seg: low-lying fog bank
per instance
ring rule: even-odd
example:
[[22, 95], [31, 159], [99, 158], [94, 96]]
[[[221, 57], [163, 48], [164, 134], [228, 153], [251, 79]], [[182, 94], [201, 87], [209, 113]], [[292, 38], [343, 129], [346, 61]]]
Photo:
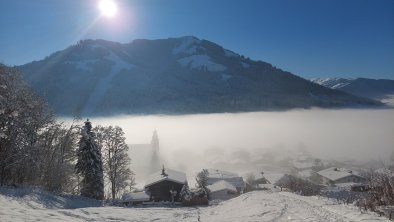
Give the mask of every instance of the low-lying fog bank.
[[[256, 162], [264, 165], [264, 161], [269, 162], [289, 156], [298, 151], [309, 153], [314, 157], [323, 159], [346, 160], [358, 160], [381, 159], [386, 160], [394, 150], [394, 109], [370, 110], [366, 109], [330, 110], [315, 109], [311, 110], [296, 110], [284, 112], [261, 112], [230, 114], [213, 114], [170, 116], [122, 116], [106, 118], [95, 118], [91, 119], [93, 125], [117, 125], [123, 128], [128, 144], [145, 144], [150, 143], [153, 131], [157, 130], [160, 141], [160, 154], [167, 166], [190, 172], [204, 168], [214, 167], [241, 172], [256, 171], [265, 169], [252, 169], [259, 167]], [[131, 156], [134, 162], [138, 165], [141, 161], [150, 162], [149, 157], [145, 160], [135, 159]], [[140, 148], [131, 146], [131, 154]]]

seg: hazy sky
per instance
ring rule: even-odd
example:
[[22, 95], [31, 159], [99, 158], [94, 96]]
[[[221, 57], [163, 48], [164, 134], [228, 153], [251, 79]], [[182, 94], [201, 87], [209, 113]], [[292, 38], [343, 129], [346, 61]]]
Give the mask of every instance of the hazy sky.
[[63, 49], [81, 39], [98, 38], [122, 42], [129, 42], [137, 38], [153, 39], [191, 35], [212, 41], [253, 59], [267, 61], [278, 67], [304, 77], [335, 76], [385, 78], [394, 78], [394, 0], [250, 0], [246, 1], [238, 0], [115, 0], [119, 7], [119, 13], [113, 18], [101, 17], [97, 6], [99, 0], [0, 0], [0, 62], [13, 65], [17, 65], [41, 59], [55, 51]]

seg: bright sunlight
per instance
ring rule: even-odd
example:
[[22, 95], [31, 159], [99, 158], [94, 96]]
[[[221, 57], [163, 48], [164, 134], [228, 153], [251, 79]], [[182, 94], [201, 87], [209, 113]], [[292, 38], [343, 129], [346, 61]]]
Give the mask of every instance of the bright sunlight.
[[101, 14], [107, 17], [114, 17], [117, 13], [117, 6], [114, 1], [110, 0], [101, 0], [99, 3], [99, 8], [101, 12]]

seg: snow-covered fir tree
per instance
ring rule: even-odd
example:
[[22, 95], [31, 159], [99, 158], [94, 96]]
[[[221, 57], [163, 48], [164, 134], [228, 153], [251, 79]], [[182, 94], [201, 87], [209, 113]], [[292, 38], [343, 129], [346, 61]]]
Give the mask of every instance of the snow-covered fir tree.
[[199, 188], [197, 192], [198, 194], [198, 196], [202, 197], [204, 196], [210, 198], [210, 193], [208, 187], [207, 189], [208, 183], [208, 174], [209, 174], [208, 170], [204, 169], [198, 173], [196, 177], [197, 187]]
[[197, 186], [200, 188], [206, 188], [208, 185], [208, 174], [209, 174], [208, 170], [204, 169], [198, 173], [196, 177]]
[[185, 202], [189, 202], [193, 197], [193, 193], [190, 190], [187, 182], [186, 181], [180, 192], [180, 196], [181, 200]]
[[82, 136], [79, 142], [79, 148], [77, 152], [78, 160], [76, 167], [76, 173], [81, 175], [83, 178], [81, 182], [81, 195], [86, 197], [98, 199], [104, 199], [104, 190], [103, 169], [101, 152], [95, 140], [95, 136], [92, 131], [92, 127], [91, 123], [88, 119], [81, 131]]

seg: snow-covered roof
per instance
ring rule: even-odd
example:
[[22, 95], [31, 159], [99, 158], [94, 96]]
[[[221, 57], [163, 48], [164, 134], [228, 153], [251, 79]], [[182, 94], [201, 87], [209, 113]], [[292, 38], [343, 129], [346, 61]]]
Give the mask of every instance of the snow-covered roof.
[[221, 180], [224, 180], [232, 184], [233, 186], [241, 188], [245, 187], [245, 183], [242, 177], [241, 177], [234, 173], [220, 170], [214, 169], [207, 169], [208, 174], [207, 177], [207, 183], [211, 185]]
[[143, 192], [127, 193], [122, 196], [122, 200], [125, 201], [149, 201], [150, 199], [149, 193], [148, 195], [145, 191], [141, 191]]
[[207, 187], [211, 192], [215, 192], [225, 190], [236, 192], [237, 192], [237, 190], [235, 186], [234, 186], [230, 183], [224, 180], [221, 180], [211, 185], [207, 186]]
[[165, 171], [166, 176], [162, 174], [162, 170], [156, 172], [148, 176], [146, 180], [146, 184], [145, 187], [152, 185], [165, 180], [174, 182], [178, 183], [183, 184], [187, 181], [186, 174], [182, 172], [181, 172], [166, 168]]
[[317, 172], [320, 175], [332, 181], [335, 181], [349, 176], [353, 176], [362, 177], [359, 172], [351, 170], [344, 168], [340, 168], [333, 167]]

